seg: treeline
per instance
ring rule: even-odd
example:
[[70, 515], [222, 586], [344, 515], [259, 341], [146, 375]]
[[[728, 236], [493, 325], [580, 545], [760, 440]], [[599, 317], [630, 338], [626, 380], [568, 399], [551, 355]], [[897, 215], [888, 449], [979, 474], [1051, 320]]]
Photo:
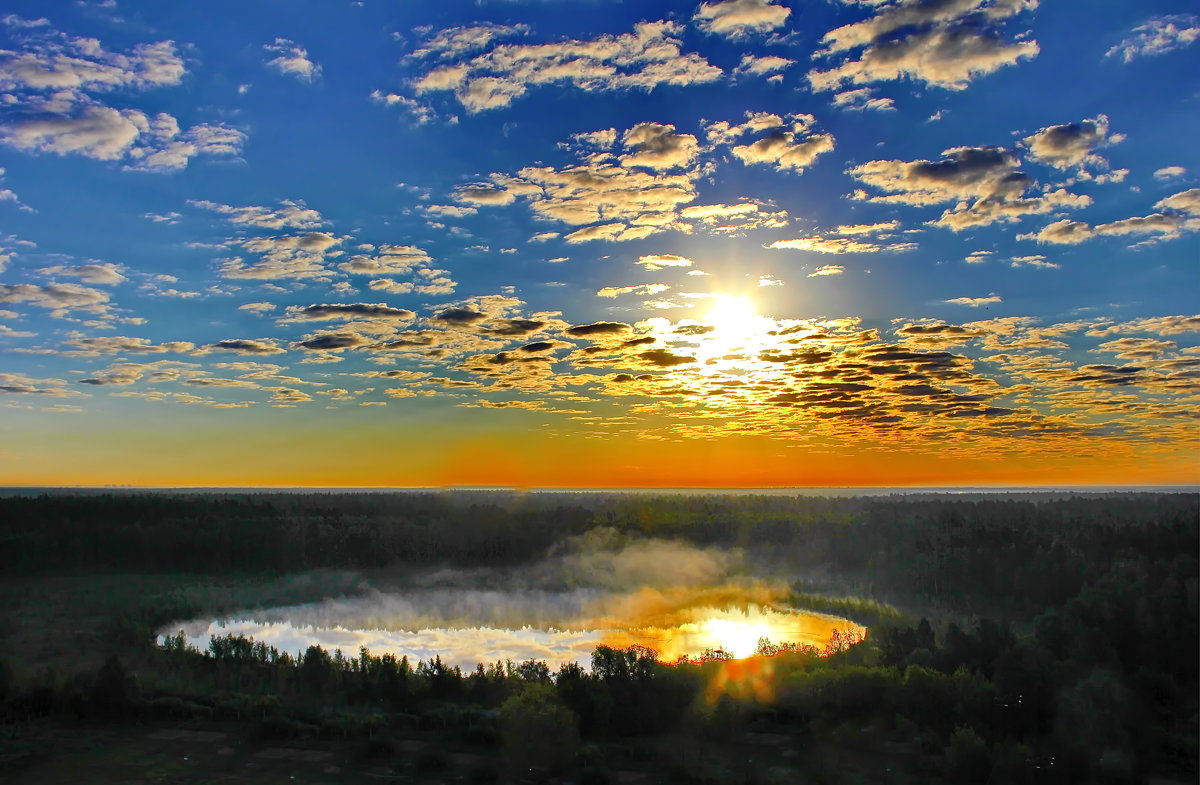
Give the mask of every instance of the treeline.
[[[1195, 494], [1100, 494], [1021, 499], [980, 496], [831, 498], [827, 497], [607, 494], [360, 493], [176, 494], [123, 493], [0, 498], [0, 557], [10, 575], [96, 570], [273, 573], [324, 568], [372, 568], [391, 564], [485, 566], [509, 566], [538, 559], [552, 546], [596, 526], [612, 527], [630, 536], [682, 540], [701, 546], [738, 547], [789, 574], [837, 574], [870, 597], [916, 596], [958, 606], [980, 601], [988, 608], [1032, 613], [1064, 602], [1123, 564], [1161, 564], [1200, 552], [1200, 498]], [[1185, 590], [1195, 593], [1194, 567]]]
[[99, 570], [271, 573], [328, 568], [371, 568], [395, 563], [497, 565], [515, 564], [541, 553], [560, 538], [588, 529], [593, 513], [581, 507], [532, 505], [516, 508], [439, 493], [355, 494], [166, 494], [133, 492], [113, 494], [50, 495], [0, 498], [0, 557], [12, 574], [27, 575], [55, 571], [87, 572]]

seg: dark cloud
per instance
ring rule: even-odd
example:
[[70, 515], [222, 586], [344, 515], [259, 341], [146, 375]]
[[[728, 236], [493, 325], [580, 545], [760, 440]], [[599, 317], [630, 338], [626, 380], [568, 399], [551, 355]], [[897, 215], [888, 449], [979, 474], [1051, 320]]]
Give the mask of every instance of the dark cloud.
[[301, 307], [290, 307], [287, 312], [287, 318], [292, 320], [311, 321], [343, 319], [370, 319], [406, 321], [415, 317], [415, 312], [405, 309], [392, 307], [385, 304], [350, 303], [348, 304], [320, 304]]
[[488, 324], [485, 329], [491, 334], [502, 336], [522, 336], [534, 333], [546, 326], [547, 322], [539, 320], [521, 319], [498, 319]]
[[223, 352], [230, 352], [249, 355], [266, 355], [282, 353], [286, 351], [270, 341], [249, 339], [225, 339], [206, 345], [200, 349], [198, 353], [205, 353], [214, 351]]
[[668, 367], [697, 362], [695, 357], [675, 354], [668, 350], [662, 349], [656, 349], [639, 354], [638, 357], [651, 365], [659, 367]]
[[608, 322], [597, 322], [592, 324], [572, 326], [564, 332], [572, 337], [588, 337], [598, 335], [617, 335], [632, 332], [632, 327], [626, 323]]
[[297, 343], [298, 348], [314, 351], [335, 351], [360, 346], [367, 342], [361, 336], [355, 333], [323, 333]]
[[433, 319], [452, 325], [469, 325], [486, 318], [486, 314], [466, 308], [452, 308], [440, 312], [434, 315]]

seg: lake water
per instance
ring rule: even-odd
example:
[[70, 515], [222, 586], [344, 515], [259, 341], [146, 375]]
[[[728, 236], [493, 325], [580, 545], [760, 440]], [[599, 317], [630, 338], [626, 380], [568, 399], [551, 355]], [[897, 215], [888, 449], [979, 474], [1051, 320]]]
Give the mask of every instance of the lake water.
[[167, 626], [160, 633], [186, 632], [189, 644], [204, 650], [213, 636], [244, 635], [295, 656], [313, 644], [354, 657], [363, 646], [375, 654], [407, 655], [411, 663], [438, 655], [444, 663], [471, 671], [480, 662], [543, 660], [553, 668], [572, 660], [588, 667], [594, 647], [642, 645], [658, 651], [660, 660], [673, 661], [682, 655], [697, 656], [707, 649], [723, 649], [736, 658], [753, 654], [760, 640], [825, 648], [835, 629], [862, 635], [866, 629], [844, 619], [757, 602], [727, 589], [642, 589], [626, 593], [591, 590], [557, 591], [515, 591], [438, 588], [331, 599], [316, 603], [238, 613], [225, 618], [198, 619]]

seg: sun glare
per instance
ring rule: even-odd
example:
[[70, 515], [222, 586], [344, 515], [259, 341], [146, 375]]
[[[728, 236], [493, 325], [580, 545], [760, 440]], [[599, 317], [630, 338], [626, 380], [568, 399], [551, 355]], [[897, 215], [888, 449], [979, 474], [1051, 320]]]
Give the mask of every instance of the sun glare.
[[700, 354], [710, 358], [720, 357], [731, 352], [745, 348], [756, 342], [769, 328], [769, 320], [759, 315], [750, 297], [724, 294], [715, 296], [711, 305], [699, 321], [713, 329], [701, 339]]
[[764, 637], [770, 637], [771, 627], [763, 621], [740, 621], [712, 618], [703, 623], [702, 629], [713, 642], [713, 648], [721, 649], [738, 659], [746, 658], [754, 655], [758, 648], [759, 640]]

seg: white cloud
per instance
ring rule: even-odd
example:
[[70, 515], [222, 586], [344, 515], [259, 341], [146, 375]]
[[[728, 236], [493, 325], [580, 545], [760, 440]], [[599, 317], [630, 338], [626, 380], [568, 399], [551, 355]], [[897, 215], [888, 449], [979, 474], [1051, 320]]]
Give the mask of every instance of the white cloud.
[[833, 98], [833, 102], [836, 107], [853, 111], [895, 111], [894, 101], [890, 98], [876, 97], [872, 88], [856, 88], [858, 89], [845, 90], [836, 93]]
[[814, 91], [840, 90], [844, 85], [859, 85], [907, 78], [948, 89], [964, 89], [973, 79], [1039, 54], [1038, 44], [1031, 40], [1005, 41], [1001, 32], [1002, 23], [1023, 11], [1036, 8], [1039, 0], [945, 0], [941, 2], [905, 2], [879, 6], [867, 19], [829, 31], [822, 39], [824, 46], [816, 55], [842, 59], [839, 64], [827, 70], [812, 69], [807, 76]]
[[819, 236], [806, 237], [775, 241], [763, 247], [770, 249], [799, 250], [827, 254], [894, 252], [913, 250], [916, 246], [912, 243], [879, 243], [840, 237], [827, 238]]
[[606, 286], [597, 291], [597, 296], [604, 298], [615, 298], [622, 295], [632, 294], [641, 295], [653, 295], [671, 289], [670, 285], [662, 283], [652, 283], [618, 287]]
[[25, 303], [49, 310], [57, 315], [61, 315], [72, 309], [88, 310], [102, 313], [110, 298], [106, 292], [71, 283], [52, 283], [44, 286], [25, 284], [6, 285], [0, 283], [0, 303], [12, 304]]
[[834, 149], [834, 137], [827, 133], [802, 136], [792, 131], [776, 131], [748, 145], [732, 146], [731, 153], [745, 164], [766, 164], [780, 171], [791, 170], [799, 173], [812, 164], [819, 156]]
[[962, 305], [970, 307], [979, 307], [1002, 302], [1002, 298], [994, 293], [984, 297], [962, 297], [945, 300], [945, 303]]
[[650, 90], [660, 85], [688, 85], [712, 82], [720, 78], [722, 71], [694, 53], [683, 54], [678, 34], [683, 30], [678, 23], [660, 21], [638, 23], [632, 32], [621, 35], [602, 35], [590, 40], [567, 40], [554, 43], [528, 45], [504, 44], [463, 62], [441, 66], [425, 73], [413, 83], [417, 92], [453, 91], [462, 105], [472, 113], [505, 107], [532, 87], [565, 82], [585, 91], [610, 91], [626, 89]]
[[841, 265], [834, 265], [823, 265], [819, 267], [811, 273], [809, 273], [807, 277], [820, 277], [840, 275], [844, 273], [845, 268]]
[[653, 254], [651, 255], [643, 255], [638, 259], [637, 264], [641, 265], [646, 271], [658, 271], [666, 268], [679, 267], [691, 267], [694, 263], [692, 259], [674, 254]]
[[716, 0], [702, 3], [692, 18], [702, 31], [735, 39], [756, 33], [763, 33], [784, 25], [791, 12], [789, 8], [776, 4], [774, 0]]
[[780, 73], [795, 64], [795, 60], [778, 56], [770, 55], [759, 56], [750, 54], [745, 54], [733, 74], [738, 75], [744, 75], [759, 76]]
[[424, 125], [432, 122], [436, 117], [436, 113], [429, 107], [422, 104], [414, 99], [393, 93], [384, 93], [379, 90], [374, 90], [369, 96], [371, 100], [390, 107], [397, 106], [403, 108], [417, 125]]
[[120, 266], [110, 263], [96, 262], [77, 266], [53, 266], [39, 269], [38, 273], [49, 276], [58, 276], [75, 277], [86, 283], [105, 285], [113, 285], [125, 281], [126, 277], [122, 274]]
[[1118, 57], [1127, 63], [1140, 56], [1160, 55], [1188, 46], [1200, 38], [1200, 17], [1189, 14], [1167, 15], [1151, 19], [1145, 23], [1134, 28], [1131, 35], [1107, 51], [1106, 57]]
[[498, 39], [528, 34], [530, 28], [526, 25], [521, 24], [510, 26], [488, 23], [474, 25], [448, 28], [437, 32], [426, 40], [411, 56], [417, 58], [437, 57], [443, 59], [453, 58], [471, 51], [483, 49]]
[[622, 137], [623, 146], [632, 151], [620, 158], [622, 165], [628, 167], [640, 167], [659, 170], [687, 167], [694, 162], [699, 152], [699, 147], [696, 137], [690, 134], [676, 134], [674, 125], [645, 122], [636, 125], [627, 130]]
[[1101, 114], [1079, 122], [1046, 127], [1022, 140], [1033, 160], [1061, 169], [1092, 167], [1100, 169], [1108, 169], [1108, 161], [1093, 152], [1096, 148], [1119, 142], [1123, 136], [1109, 134], [1109, 121], [1106, 115]]
[[284, 38], [276, 38], [274, 42], [263, 46], [264, 50], [278, 56], [268, 61], [266, 64], [276, 69], [279, 73], [296, 77], [300, 82], [311, 83], [321, 76], [321, 67], [308, 57], [308, 51], [291, 40]]
[[1172, 179], [1183, 176], [1187, 172], [1186, 168], [1179, 166], [1169, 166], [1158, 169], [1154, 173], [1154, 177], [1159, 180], [1163, 181]]
[[279, 207], [274, 208], [259, 206], [229, 206], [205, 200], [189, 200], [187, 204], [227, 216], [229, 221], [234, 224], [275, 230], [287, 228], [305, 229], [318, 228], [326, 222], [317, 211], [307, 207], [303, 201], [282, 200]]

